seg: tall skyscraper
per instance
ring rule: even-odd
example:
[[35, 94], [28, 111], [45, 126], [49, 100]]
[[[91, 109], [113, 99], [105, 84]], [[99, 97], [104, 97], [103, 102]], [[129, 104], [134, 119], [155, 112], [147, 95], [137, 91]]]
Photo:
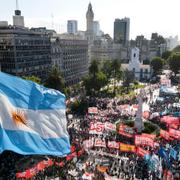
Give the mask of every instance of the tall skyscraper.
[[24, 27], [24, 18], [25, 17], [21, 16], [21, 12], [18, 7], [18, 0], [16, 0], [16, 5], [15, 16], [13, 16], [13, 25], [17, 27]]
[[77, 34], [78, 28], [78, 24], [76, 20], [68, 20], [67, 25], [67, 32], [70, 34]]
[[125, 45], [127, 44], [129, 40], [130, 24], [130, 19], [128, 18], [125, 18], [121, 19], [115, 19], [114, 26], [114, 41], [115, 43], [119, 43]]
[[99, 36], [100, 34], [100, 26], [98, 21], [94, 21], [93, 24], [93, 31], [95, 36]]
[[93, 39], [93, 33], [94, 35], [93, 30], [93, 25], [94, 13], [93, 12], [91, 3], [89, 3], [88, 8], [88, 10], [86, 14], [87, 28], [86, 32], [86, 36], [88, 41], [92, 41]]

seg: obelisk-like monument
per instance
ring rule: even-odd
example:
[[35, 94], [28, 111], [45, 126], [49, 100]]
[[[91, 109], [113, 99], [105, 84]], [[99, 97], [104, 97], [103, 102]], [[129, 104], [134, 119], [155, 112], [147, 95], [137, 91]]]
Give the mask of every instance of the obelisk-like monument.
[[141, 133], [144, 128], [143, 118], [142, 120], [143, 117], [142, 116], [143, 111], [142, 113], [143, 109], [142, 108], [143, 104], [143, 100], [145, 96], [145, 91], [142, 89], [141, 89], [139, 94], [138, 97], [138, 110], [136, 114], [135, 123], [134, 125], [136, 130], [137, 130], [138, 133]]

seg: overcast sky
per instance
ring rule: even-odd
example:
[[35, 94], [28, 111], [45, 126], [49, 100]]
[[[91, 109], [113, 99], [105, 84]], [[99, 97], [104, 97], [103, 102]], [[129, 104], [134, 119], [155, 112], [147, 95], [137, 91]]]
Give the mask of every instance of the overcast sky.
[[[180, 0], [91, 0], [92, 5], [94, 13], [94, 20], [98, 20], [100, 23], [101, 30], [113, 36], [113, 25], [115, 18], [119, 18], [130, 17], [130, 38], [133, 39], [138, 35], [142, 34], [149, 39], [152, 32], [157, 32], [165, 37], [178, 35], [180, 38]], [[86, 30], [86, 13], [89, 1], [90, 0], [19, 0], [19, 8], [22, 12], [25, 19], [25, 26], [30, 27], [34, 27], [45, 26], [48, 28], [52, 28], [56, 29], [56, 31], [61, 33], [66, 32], [66, 28], [67, 20], [74, 19], [78, 21], [78, 30]], [[0, 0], [0, 21], [5, 20], [12, 24], [12, 16], [14, 12], [16, 5], [16, 0]]]

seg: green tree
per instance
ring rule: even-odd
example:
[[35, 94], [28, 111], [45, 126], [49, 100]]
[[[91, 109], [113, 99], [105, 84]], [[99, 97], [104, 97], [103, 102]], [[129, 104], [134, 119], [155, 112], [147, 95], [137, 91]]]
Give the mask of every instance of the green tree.
[[107, 61], [104, 61], [103, 65], [101, 71], [102, 69], [102, 71], [107, 77], [109, 80], [111, 78], [112, 70], [111, 65], [111, 61], [109, 60], [105, 60]]
[[94, 85], [94, 89], [97, 91], [98, 91], [107, 84], [107, 76], [101, 71], [96, 74], [96, 79], [95, 77], [96, 81]]
[[103, 69], [101, 69], [104, 74], [106, 75], [107, 79], [107, 90], [108, 92], [110, 82], [112, 75], [112, 67], [111, 66], [112, 64], [110, 60], [105, 60], [103, 63], [102, 68]]
[[45, 83], [45, 87], [46, 86], [49, 88], [55, 89], [60, 91], [63, 92], [64, 92], [65, 84], [64, 85], [64, 80], [62, 76], [60, 71], [59, 71], [58, 67], [54, 66], [50, 71], [47, 79]]
[[131, 71], [125, 70], [123, 73], [123, 86], [126, 87], [127, 91], [128, 93], [129, 91], [130, 82], [131, 83], [133, 83], [135, 79], [134, 73]]
[[26, 80], [29, 80], [39, 84], [41, 84], [41, 79], [39, 77], [33, 76], [23, 76], [22, 78]]
[[172, 51], [175, 52], [180, 52], [180, 45], [179, 45], [175, 47]]
[[159, 57], [154, 57], [156, 58], [153, 58], [151, 62], [151, 66], [153, 70], [155, 75], [159, 74], [162, 70], [163, 69], [164, 61], [163, 59]]
[[111, 72], [112, 76], [112, 77], [114, 81], [114, 93], [115, 95], [116, 86], [116, 82], [121, 79], [121, 74], [122, 76], [121, 69], [121, 65], [120, 60], [116, 59], [112, 61], [111, 67], [112, 73]]
[[175, 74], [176, 75], [180, 70], [180, 51], [179, 53], [177, 52], [178, 53], [174, 53], [169, 57], [168, 61], [169, 59], [169, 64], [170, 68]]
[[88, 74], [87, 76], [83, 78], [83, 86], [85, 87], [86, 93], [87, 95], [91, 95], [91, 92], [94, 90], [90, 88], [92, 88], [91, 86], [92, 82], [91, 84], [91, 78]]
[[168, 60], [169, 56], [170, 57], [172, 53], [172, 51], [164, 51], [166, 52], [162, 53], [162, 59], [167, 60]]
[[98, 93], [99, 91], [99, 90], [107, 84], [107, 78], [105, 74], [103, 72], [99, 71], [99, 72], [95, 74], [95, 77], [89, 75], [87, 76], [83, 79], [83, 84], [85, 87], [87, 96], [88, 95], [95, 95], [97, 91]]
[[99, 66], [99, 62], [97, 60], [93, 60], [91, 63], [90, 68], [89, 66], [89, 71], [90, 77], [91, 75], [95, 78], [96, 73], [100, 72], [99, 71], [99, 67], [97, 66]]

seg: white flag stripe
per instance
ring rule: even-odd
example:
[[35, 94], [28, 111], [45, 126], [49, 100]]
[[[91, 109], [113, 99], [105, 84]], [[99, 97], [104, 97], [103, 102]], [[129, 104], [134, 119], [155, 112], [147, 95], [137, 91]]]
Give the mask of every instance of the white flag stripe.
[[[66, 126], [67, 126], [65, 114], [65, 110], [62, 109], [58, 110], [29, 110], [25, 109], [17, 108], [12, 105], [7, 97], [2, 94], [0, 94], [0, 110], [1, 108], [0, 115], [0, 123], [3, 128], [9, 130], [20, 130], [33, 133], [38, 134], [43, 138], [51, 138], [68, 137], [67, 129]], [[13, 122], [12, 113], [13, 112], [17, 111], [18, 110], [24, 114], [26, 118], [27, 125], [23, 124], [15, 125], [15, 122]]]

